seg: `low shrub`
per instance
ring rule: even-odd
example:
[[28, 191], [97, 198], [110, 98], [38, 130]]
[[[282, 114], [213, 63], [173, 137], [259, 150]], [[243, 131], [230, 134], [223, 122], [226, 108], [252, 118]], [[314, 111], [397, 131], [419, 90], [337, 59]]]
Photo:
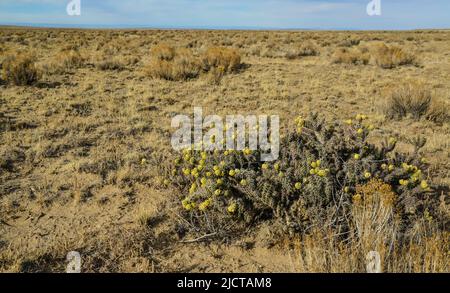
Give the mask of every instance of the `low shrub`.
[[401, 119], [409, 116], [416, 120], [423, 118], [438, 123], [442, 123], [448, 121], [449, 105], [444, 100], [440, 100], [435, 97], [425, 84], [418, 82], [408, 82], [394, 89], [388, 99], [384, 108], [384, 111], [387, 117], [391, 119]]
[[[215, 233], [222, 236], [264, 221], [280, 221], [286, 232], [295, 233], [307, 233], [313, 227], [332, 227], [343, 234], [349, 232], [357, 219], [352, 218], [352, 208], [359, 199], [369, 201], [370, 195], [359, 187], [375, 179], [373, 192], [386, 191], [382, 202], [390, 204], [398, 217], [402, 220], [401, 226], [403, 230], [412, 226], [417, 217], [422, 217], [426, 206], [431, 213], [433, 211], [426, 195], [433, 191], [425, 176], [427, 168], [419, 153], [420, 149], [424, 144], [422, 140], [417, 143], [414, 154], [395, 153], [396, 139], [383, 140], [380, 147], [368, 142], [368, 138], [373, 126], [367, 123], [365, 115], [359, 115], [355, 118], [344, 122], [327, 123], [313, 114], [307, 121], [300, 117], [296, 121], [296, 130], [290, 130], [280, 143], [281, 154], [278, 161], [269, 163], [260, 162], [260, 152], [251, 150], [237, 151], [232, 150], [209, 152], [203, 152], [187, 149], [175, 159], [172, 167], [166, 170], [164, 184], [177, 188], [179, 213], [182, 219], [180, 223], [185, 229], [199, 233]], [[383, 185], [375, 188], [377, 184], [385, 184], [389, 186], [389, 190]]]
[[96, 63], [96, 67], [101, 70], [115, 70], [120, 71], [125, 69], [125, 66], [122, 61], [119, 57], [106, 56], [103, 60], [101, 60]]
[[227, 72], [236, 72], [240, 68], [241, 64], [241, 57], [237, 50], [223, 47], [211, 47], [205, 52], [201, 58], [204, 71], [209, 72], [213, 68], [223, 68]]
[[391, 69], [399, 66], [406, 65], [416, 65], [416, 57], [412, 54], [405, 51], [402, 48], [394, 46], [388, 46], [382, 43], [375, 45], [372, 49], [371, 56], [374, 63], [382, 68], [387, 69]]
[[332, 63], [341, 64], [345, 64], [366, 65], [371, 63], [385, 69], [391, 69], [399, 66], [408, 65], [417, 65], [416, 57], [412, 54], [408, 53], [399, 47], [392, 46], [388, 46], [383, 43], [379, 43], [369, 48], [365, 47], [337, 48], [332, 58]]
[[175, 80], [186, 80], [196, 78], [201, 74], [201, 68], [199, 60], [194, 56], [191, 50], [185, 49], [179, 49], [177, 52], [176, 57], [173, 61], [173, 69], [172, 67], [173, 72], [172, 73]]
[[173, 66], [171, 62], [165, 60], [161, 60], [157, 59], [156, 60], [152, 60], [146, 67], [146, 74], [153, 78], [168, 80], [174, 80], [173, 73]]
[[439, 124], [445, 123], [449, 123], [450, 121], [450, 110], [449, 99], [443, 100], [445, 99], [441, 99], [433, 98], [426, 114], [425, 115], [425, 119]]
[[225, 74], [225, 71], [223, 67], [219, 67], [221, 68], [214, 68], [209, 71], [206, 77], [207, 82], [212, 85], [216, 85], [220, 84], [221, 81]]
[[346, 64], [361, 65], [365, 65], [369, 64], [370, 56], [367, 51], [366, 51], [359, 49], [353, 48], [349, 49], [345, 48], [339, 48], [334, 54], [332, 58], [332, 63], [339, 64]]
[[84, 59], [78, 50], [71, 49], [69, 50], [64, 50], [60, 52], [60, 53], [56, 55], [56, 61], [58, 65], [65, 69], [69, 69], [78, 68], [83, 66], [85, 60]]
[[176, 52], [175, 48], [169, 45], [165, 44], [160, 44], [153, 47], [152, 48], [150, 52], [153, 57], [157, 60], [171, 61], [174, 59]]
[[359, 45], [361, 41], [358, 39], [352, 38], [348, 38], [350, 39], [346, 39], [340, 42], [339, 45], [341, 47], [350, 47], [357, 46]]
[[83, 66], [86, 58], [83, 58], [78, 50], [70, 48], [68, 49], [64, 49], [57, 53], [55, 57], [51, 61], [47, 63], [41, 64], [40, 68], [42, 72], [49, 75], [57, 73], [63, 73], [69, 70], [79, 68]]
[[170, 60], [165, 59], [156, 57], [150, 62], [146, 69], [147, 74], [153, 78], [163, 79], [173, 81], [187, 80], [191, 79], [196, 78], [200, 75], [201, 71], [201, 65], [199, 60], [192, 53], [192, 52], [186, 49], [182, 50], [181, 49], [177, 51], [175, 56]]
[[432, 97], [431, 92], [424, 87], [424, 85], [416, 83], [409, 83], [395, 89], [391, 94], [391, 95], [386, 106], [386, 113], [389, 118], [402, 118], [408, 115], [412, 115], [412, 117], [416, 119], [420, 119], [427, 111], [431, 103]]
[[320, 53], [317, 47], [318, 46], [311, 42], [305, 42], [298, 48], [291, 49], [286, 53], [285, 57], [289, 59], [295, 59], [301, 57], [312, 56], [316, 56], [320, 54]]
[[6, 82], [10, 84], [21, 86], [27, 85], [31, 85], [35, 83], [39, 80], [40, 76], [39, 72], [36, 67], [35, 63], [36, 59], [33, 55], [26, 53], [19, 53], [15, 54], [9, 55], [2, 61], [2, 79]]
[[152, 59], [146, 67], [145, 71], [150, 77], [174, 81], [183, 81], [197, 78], [202, 74], [206, 74], [212, 78], [210, 82], [219, 83], [223, 74], [237, 71], [241, 65], [241, 58], [238, 52], [233, 49], [215, 47], [208, 49], [205, 53], [200, 56], [195, 56], [191, 49], [182, 48], [176, 49], [166, 46], [159, 46], [152, 50]]

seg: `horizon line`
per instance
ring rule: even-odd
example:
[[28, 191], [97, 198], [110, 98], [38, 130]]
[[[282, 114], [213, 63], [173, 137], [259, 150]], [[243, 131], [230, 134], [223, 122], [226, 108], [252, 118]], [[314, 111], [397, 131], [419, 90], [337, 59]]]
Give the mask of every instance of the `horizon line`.
[[105, 24], [96, 25], [88, 24], [63, 24], [41, 23], [0, 23], [0, 27], [8, 27], [46, 29], [44, 28], [53, 29], [89, 29], [93, 30], [97, 29], [102, 30], [175, 30], [227, 30], [234, 31], [232, 30], [265, 31], [407, 31], [430, 30], [436, 31], [437, 30], [450, 30], [450, 28], [420, 28], [398, 29], [369, 29], [349, 27], [348, 28], [344, 27], [316, 28], [312, 27], [312, 28], [277, 27], [237, 26], [162, 26], [140, 25], [129, 25], [119, 24], [115, 25]]

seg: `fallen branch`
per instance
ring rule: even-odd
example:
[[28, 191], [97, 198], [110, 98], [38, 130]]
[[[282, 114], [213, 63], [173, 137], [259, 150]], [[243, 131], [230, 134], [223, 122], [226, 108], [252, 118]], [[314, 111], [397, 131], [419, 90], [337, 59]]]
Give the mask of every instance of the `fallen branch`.
[[179, 241], [181, 243], [192, 243], [197, 242], [206, 238], [213, 236], [217, 234], [217, 232], [215, 232], [213, 233], [207, 234], [197, 238], [191, 240], [187, 240]]

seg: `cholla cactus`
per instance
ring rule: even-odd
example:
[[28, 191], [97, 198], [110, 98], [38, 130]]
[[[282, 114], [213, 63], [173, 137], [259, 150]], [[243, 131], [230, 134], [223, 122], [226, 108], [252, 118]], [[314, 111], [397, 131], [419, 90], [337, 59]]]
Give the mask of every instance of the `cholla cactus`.
[[182, 213], [191, 226], [208, 233], [237, 229], [236, 223], [244, 226], [266, 220], [275, 220], [282, 221], [287, 231], [292, 233], [307, 232], [309, 228], [335, 226], [344, 231], [351, 226], [351, 209], [354, 197], [357, 196], [357, 186], [363, 185], [374, 179], [390, 185], [397, 196], [395, 210], [407, 218], [419, 212], [425, 193], [432, 191], [424, 176], [426, 165], [418, 154], [420, 148], [416, 148], [416, 154], [407, 154], [393, 153], [397, 142], [393, 137], [381, 142], [381, 148], [369, 143], [367, 139], [374, 127], [367, 122], [367, 116], [359, 114], [355, 118], [342, 122], [327, 123], [319, 118], [317, 114], [312, 114], [309, 119], [297, 118], [293, 127], [280, 142], [281, 153], [278, 162], [264, 163], [259, 160], [260, 152], [245, 151], [230, 151], [200, 152], [187, 149], [175, 160], [170, 176], [172, 182], [179, 190]]

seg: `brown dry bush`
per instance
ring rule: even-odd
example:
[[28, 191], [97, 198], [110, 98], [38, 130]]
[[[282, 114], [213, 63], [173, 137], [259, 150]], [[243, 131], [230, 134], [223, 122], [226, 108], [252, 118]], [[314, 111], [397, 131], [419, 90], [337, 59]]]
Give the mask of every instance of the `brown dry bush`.
[[448, 98], [447, 100], [434, 98], [435, 99], [432, 99], [431, 103], [425, 116], [426, 120], [428, 120], [437, 123], [448, 123], [450, 119], [450, 106], [448, 102]]
[[175, 80], [186, 80], [196, 78], [200, 75], [201, 69], [200, 62], [193, 54], [191, 50], [187, 49], [178, 49], [176, 54], [176, 58], [173, 60], [173, 64], [172, 73]]
[[97, 55], [93, 57], [93, 62], [98, 69], [106, 71], [107, 70], [115, 70], [120, 71], [126, 69], [126, 63], [129, 63], [124, 56], [123, 52], [125, 45], [121, 45], [120, 43], [116, 44], [108, 44], [102, 47], [104, 48]]
[[103, 60], [99, 61], [96, 65], [97, 68], [101, 70], [120, 70], [118, 71], [125, 69], [125, 66], [122, 61], [119, 57], [106, 56]]
[[294, 48], [289, 50], [285, 55], [285, 57], [289, 59], [293, 59], [301, 57], [312, 56], [318, 56], [320, 53], [317, 47], [317, 45], [311, 42], [305, 42], [298, 48]]
[[355, 234], [357, 237], [357, 241], [360, 247], [365, 254], [373, 250], [382, 251], [385, 246], [391, 247], [396, 241], [395, 237], [399, 231], [399, 220], [395, 212], [395, 205], [397, 200], [397, 196], [393, 191], [391, 186], [378, 179], [373, 179], [365, 185], [356, 186], [356, 195], [353, 198], [353, 204], [351, 212], [354, 224]]
[[442, 123], [448, 121], [449, 105], [444, 100], [440, 100], [433, 96], [432, 92], [423, 83], [417, 82], [408, 82], [393, 90], [386, 103], [384, 110], [387, 117], [393, 119], [400, 119], [409, 116], [416, 120], [423, 118], [438, 123]]
[[84, 59], [78, 50], [71, 49], [69, 50], [64, 50], [60, 52], [60, 53], [56, 55], [56, 62], [65, 69], [69, 69], [82, 67], [84, 63]]
[[222, 79], [225, 74], [225, 72], [223, 68], [214, 68], [209, 71], [206, 77], [207, 84], [216, 85], [220, 84], [220, 83]]
[[341, 42], [339, 44], [340, 47], [349, 47], [358, 46], [360, 44], [361, 40], [352, 38], [351, 38], [344, 40]]
[[147, 65], [145, 70], [147, 75], [148, 75], [153, 78], [163, 79], [168, 80], [174, 80], [173, 75], [173, 66], [171, 62], [165, 60], [161, 60], [157, 59], [153, 60]]
[[448, 232], [442, 231], [436, 228], [436, 223], [431, 219], [421, 218], [415, 223], [414, 233], [404, 234], [401, 228], [401, 217], [398, 210], [394, 208], [399, 196], [393, 191], [391, 186], [377, 179], [373, 179], [366, 184], [356, 187], [356, 193], [353, 197], [353, 205], [349, 216], [353, 221], [353, 227], [344, 240], [338, 230], [315, 228], [311, 233], [282, 244], [290, 249], [293, 265], [296, 271], [303, 272], [365, 272], [367, 263], [366, 257], [370, 251], [379, 252], [382, 272], [406, 272], [411, 273], [448, 272]]
[[212, 47], [207, 50], [202, 57], [203, 70], [207, 72], [214, 68], [218, 68], [223, 67], [226, 72], [236, 72], [241, 66], [241, 56], [237, 50], [229, 48], [221, 47]]
[[42, 64], [40, 68], [41, 68], [42, 72], [49, 75], [57, 73], [63, 73], [69, 70], [79, 68], [83, 66], [85, 59], [80, 53], [77, 49], [64, 49], [56, 54], [55, 58], [48, 63]]
[[16, 53], [18, 54], [13, 54], [6, 57], [2, 64], [2, 79], [10, 84], [22, 86], [25, 85], [31, 85], [37, 82], [40, 76], [39, 72], [36, 67], [35, 63], [36, 59], [33, 55], [26, 53]]
[[151, 50], [152, 54], [152, 59], [145, 69], [146, 74], [153, 78], [163, 79], [173, 81], [183, 81], [197, 78], [203, 73], [212, 75], [215, 82], [219, 82], [223, 74], [227, 72], [234, 72], [241, 66], [241, 58], [239, 54], [236, 50], [216, 47], [208, 49], [204, 54], [198, 57], [193, 54], [192, 50], [185, 48], [176, 49], [171, 47], [160, 45]]
[[346, 64], [363, 65], [367, 65], [369, 62], [370, 57], [368, 53], [363, 49], [355, 49], [339, 48], [334, 54], [332, 58], [332, 63], [339, 64]]
[[191, 50], [184, 48], [176, 49], [167, 45], [157, 45], [151, 49], [152, 59], [145, 69], [146, 74], [153, 78], [155, 78], [173, 81], [187, 80], [196, 78], [200, 75], [201, 69], [201, 65], [199, 59], [195, 56]]
[[[359, 245], [359, 242], [350, 240], [346, 242], [342, 242], [333, 230], [325, 232], [318, 230], [309, 235], [305, 235], [302, 239], [287, 242], [284, 248], [288, 248], [290, 252], [292, 265], [297, 272], [325, 272], [329, 273], [344, 272], [349, 273], [366, 272], [366, 255]], [[449, 269], [448, 265], [449, 259], [447, 252], [449, 248], [448, 236], [450, 236], [448, 232], [437, 231], [431, 232], [424, 225], [420, 225], [419, 230], [420, 234], [417, 238], [402, 242], [397, 242], [391, 248], [386, 244], [377, 248], [381, 259], [381, 272], [404, 273], [446, 273]]]
[[248, 53], [246, 54], [253, 56], [260, 57], [261, 55], [261, 46], [255, 44], [251, 46], [250, 46], [248, 50]]
[[412, 115], [412, 117], [416, 119], [420, 119], [427, 111], [431, 103], [432, 95], [430, 91], [423, 86], [425, 85], [418, 83], [408, 83], [401, 86], [394, 90], [389, 98], [387, 102], [386, 109], [386, 113], [389, 118], [395, 118], [399, 119], [407, 116], [408, 115]]
[[160, 60], [171, 61], [174, 59], [176, 51], [175, 52], [175, 48], [166, 44], [159, 44], [151, 49], [151, 54], [155, 59]]
[[380, 43], [375, 45], [372, 49], [371, 56], [373, 61], [375, 65], [379, 66], [385, 69], [390, 69], [394, 68], [398, 66], [409, 65], [416, 65], [416, 57], [412, 54], [405, 51], [402, 48], [394, 46], [388, 46], [384, 43]]

